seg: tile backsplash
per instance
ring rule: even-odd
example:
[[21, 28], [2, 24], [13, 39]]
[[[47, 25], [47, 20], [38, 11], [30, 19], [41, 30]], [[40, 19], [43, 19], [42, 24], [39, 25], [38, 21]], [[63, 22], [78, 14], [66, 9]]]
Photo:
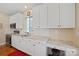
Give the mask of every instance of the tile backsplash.
[[50, 38], [53, 39], [58, 40], [69, 41], [73, 41], [74, 37], [74, 32], [75, 34], [74, 29], [50, 29]]
[[74, 29], [50, 29], [44, 28], [46, 29], [33, 29], [33, 30], [32, 34], [35, 35], [46, 36], [52, 39], [59, 40], [68, 41], [72, 41], [74, 38], [74, 32], [75, 34]]
[[45, 29], [41, 28], [43, 29], [36, 28], [38, 29], [33, 29], [33, 30], [32, 34], [35, 35], [45, 36], [49, 36], [49, 31], [50, 33], [49, 29]]

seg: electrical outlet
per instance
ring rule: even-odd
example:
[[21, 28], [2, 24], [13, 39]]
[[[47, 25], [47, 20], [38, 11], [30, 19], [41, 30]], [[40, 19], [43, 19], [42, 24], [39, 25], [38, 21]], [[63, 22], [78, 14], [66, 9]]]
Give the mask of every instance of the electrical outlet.
[[79, 36], [79, 32], [76, 32], [76, 35]]

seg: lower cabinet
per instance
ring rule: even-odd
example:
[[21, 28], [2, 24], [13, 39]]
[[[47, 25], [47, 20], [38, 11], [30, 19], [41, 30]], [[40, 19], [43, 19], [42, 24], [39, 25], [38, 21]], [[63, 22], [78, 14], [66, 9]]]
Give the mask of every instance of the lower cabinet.
[[46, 44], [44, 43], [39, 42], [35, 42], [33, 46], [33, 55], [36, 56], [46, 56]]
[[20, 43], [19, 45], [21, 38], [21, 37], [16, 36], [12, 36], [12, 41], [11, 39], [12, 43], [12, 46], [16, 48], [20, 48]]
[[33, 55], [33, 42], [31, 41], [32, 40], [27, 38], [23, 40], [24, 45], [23, 46], [25, 54], [26, 53], [30, 55]]
[[46, 56], [46, 44], [42, 42], [38, 41], [34, 41], [33, 39], [20, 37], [21, 36], [12, 36], [12, 46], [18, 49], [19, 50], [20, 50], [32, 56]]

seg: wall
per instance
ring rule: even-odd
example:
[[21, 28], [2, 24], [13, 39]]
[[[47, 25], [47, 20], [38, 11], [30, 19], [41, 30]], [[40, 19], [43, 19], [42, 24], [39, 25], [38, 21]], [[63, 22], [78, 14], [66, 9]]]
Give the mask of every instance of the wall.
[[0, 13], [0, 22], [2, 25], [2, 27], [0, 29], [0, 45], [5, 43], [5, 37], [7, 31], [8, 33], [9, 24], [8, 26], [9, 22], [8, 24], [9, 20], [8, 22], [8, 16], [6, 14], [2, 13]]
[[60, 40], [68, 42], [73, 42], [74, 38], [74, 33], [75, 33], [74, 29], [34, 29], [33, 33], [32, 34], [34, 35], [47, 36], [51, 39], [54, 40]]
[[69, 42], [73, 42], [74, 38], [74, 29], [50, 29], [50, 38], [53, 39], [57, 40], [61, 40]]
[[41, 29], [37, 28], [39, 29], [31, 29], [33, 30], [31, 34], [34, 35], [46, 36], [49, 37], [49, 29], [44, 28], [46, 29]]
[[75, 31], [74, 35], [75, 33], [74, 37], [75, 35], [73, 42], [75, 45], [79, 47], [79, 3], [77, 3], [76, 6], [76, 27], [74, 31]]

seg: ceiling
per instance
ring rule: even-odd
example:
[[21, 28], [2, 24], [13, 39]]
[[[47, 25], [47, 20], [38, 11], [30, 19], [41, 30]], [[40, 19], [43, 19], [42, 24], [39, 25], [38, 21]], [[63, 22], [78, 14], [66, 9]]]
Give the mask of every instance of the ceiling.
[[5, 13], [9, 15], [15, 14], [17, 12], [23, 12], [25, 10], [25, 6], [26, 4], [28, 9], [32, 8], [32, 6], [36, 5], [34, 4], [22, 3], [0, 3], [0, 12], [1, 12]]

